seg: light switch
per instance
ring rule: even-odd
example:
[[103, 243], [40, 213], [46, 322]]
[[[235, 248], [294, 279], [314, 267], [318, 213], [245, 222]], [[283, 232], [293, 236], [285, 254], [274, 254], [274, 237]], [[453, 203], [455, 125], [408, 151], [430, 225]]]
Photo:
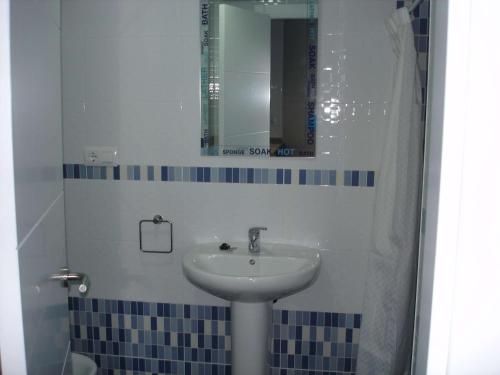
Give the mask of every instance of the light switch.
[[93, 147], [87, 146], [84, 150], [84, 156], [86, 165], [107, 166], [116, 166], [118, 153], [116, 147]]

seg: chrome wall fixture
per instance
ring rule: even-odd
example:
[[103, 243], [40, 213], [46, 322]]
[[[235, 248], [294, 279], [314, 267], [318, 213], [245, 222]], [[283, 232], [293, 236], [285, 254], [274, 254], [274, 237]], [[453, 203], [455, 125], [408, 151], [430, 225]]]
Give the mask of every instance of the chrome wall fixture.
[[[139, 248], [141, 252], [150, 253], [173, 253], [173, 223], [163, 218], [161, 215], [157, 214], [151, 219], [144, 219], [139, 221]], [[166, 223], [170, 225], [170, 249], [166, 250], [148, 250], [143, 248], [143, 244], [142, 227], [144, 223], [152, 223], [156, 225], [160, 225]]]
[[70, 269], [67, 267], [61, 267], [58, 273], [56, 273], [49, 275], [49, 280], [60, 281], [62, 287], [69, 287], [71, 283], [78, 283], [78, 290], [80, 294], [84, 296], [88, 292], [90, 285], [90, 279], [86, 274], [82, 273], [74, 272], [70, 272]]

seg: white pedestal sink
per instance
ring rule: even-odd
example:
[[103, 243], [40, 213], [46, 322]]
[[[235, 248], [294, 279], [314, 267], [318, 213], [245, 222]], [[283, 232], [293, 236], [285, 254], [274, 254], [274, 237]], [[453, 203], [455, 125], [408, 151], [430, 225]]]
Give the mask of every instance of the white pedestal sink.
[[227, 251], [219, 250], [218, 244], [202, 244], [183, 257], [183, 271], [188, 280], [201, 289], [231, 302], [232, 356], [232, 375], [267, 375], [269, 360], [269, 335], [271, 331], [272, 301], [292, 294], [304, 289], [313, 283], [319, 271], [320, 263], [319, 251], [313, 249], [283, 244], [262, 244], [260, 254], [249, 253], [247, 244], [237, 242], [235, 250]]

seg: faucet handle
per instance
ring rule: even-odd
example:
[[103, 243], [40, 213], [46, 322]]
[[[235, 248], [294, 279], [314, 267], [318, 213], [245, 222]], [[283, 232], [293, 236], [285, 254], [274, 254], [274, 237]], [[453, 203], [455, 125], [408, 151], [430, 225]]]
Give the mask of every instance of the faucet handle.
[[250, 237], [254, 237], [259, 235], [261, 230], [267, 231], [267, 227], [251, 227], [248, 232], [249, 236]]

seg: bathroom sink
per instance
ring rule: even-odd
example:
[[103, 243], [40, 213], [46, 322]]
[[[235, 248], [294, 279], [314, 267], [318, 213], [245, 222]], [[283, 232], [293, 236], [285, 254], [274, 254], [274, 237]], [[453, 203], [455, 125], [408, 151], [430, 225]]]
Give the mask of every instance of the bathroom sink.
[[270, 301], [290, 295], [306, 288], [314, 281], [320, 266], [320, 256], [317, 250], [297, 246], [278, 244], [262, 244], [260, 253], [256, 254], [248, 252], [248, 244], [244, 243], [231, 244], [236, 248], [234, 250], [224, 251], [219, 250], [219, 244], [202, 244], [183, 257], [183, 271], [188, 280], [199, 288], [219, 297], [230, 301], [249, 302], [261, 302]]

